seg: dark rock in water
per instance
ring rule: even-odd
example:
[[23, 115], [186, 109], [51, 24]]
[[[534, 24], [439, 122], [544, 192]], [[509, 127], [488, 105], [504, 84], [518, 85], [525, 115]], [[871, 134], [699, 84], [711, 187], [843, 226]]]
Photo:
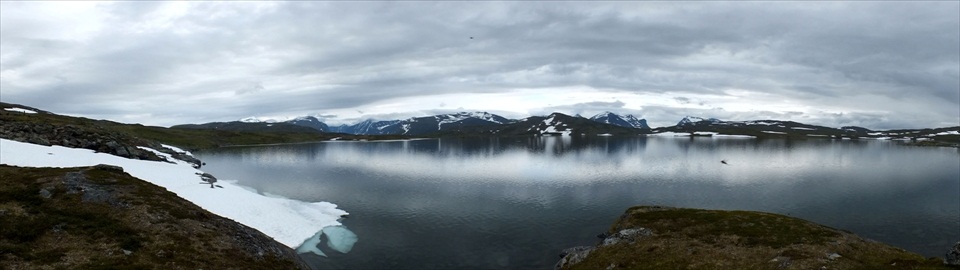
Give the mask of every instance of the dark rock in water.
[[596, 247], [584, 246], [576, 246], [578, 247], [568, 248], [563, 250], [560, 255], [561, 259], [555, 266], [555, 269], [562, 269], [565, 267], [578, 263], [587, 257]]
[[944, 263], [947, 265], [952, 266], [960, 266], [960, 242], [957, 242], [946, 254], [944, 259]]

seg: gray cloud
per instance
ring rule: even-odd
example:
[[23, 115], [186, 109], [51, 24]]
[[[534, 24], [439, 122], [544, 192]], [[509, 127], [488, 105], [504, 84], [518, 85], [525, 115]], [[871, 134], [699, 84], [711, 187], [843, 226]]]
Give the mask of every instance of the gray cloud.
[[[433, 95], [454, 95], [442, 103], [404, 105], [406, 110], [376, 114], [412, 116], [443, 108], [464, 93], [512, 93], [518, 89], [565, 89], [578, 85], [616, 94], [661, 94], [674, 98], [676, 108], [658, 104], [634, 104], [633, 110], [607, 101], [520, 108], [536, 115], [552, 110], [586, 114], [606, 110], [643, 114], [651, 122], [673, 123], [687, 113], [720, 118], [783, 117], [827, 125], [856, 122], [872, 128], [898, 128], [960, 125], [960, 2], [715, 3], [711, 2], [653, 3], [649, 2], [559, 3], [533, 2], [241, 2], [235, 3], [119, 2], [101, 3], [81, 13], [39, 3], [0, 1], [0, 98], [56, 112], [160, 125], [232, 120], [251, 115], [282, 115], [300, 112], [337, 111], [341, 119], [363, 119], [352, 112], [372, 112], [380, 104]], [[733, 97], [730, 91], [749, 91], [766, 94], [764, 102], [780, 101], [812, 108], [796, 116], [785, 111], [767, 112], [703, 109]], [[492, 108], [488, 111], [517, 112], [517, 108]], [[759, 101], [741, 100], [748, 105]]]

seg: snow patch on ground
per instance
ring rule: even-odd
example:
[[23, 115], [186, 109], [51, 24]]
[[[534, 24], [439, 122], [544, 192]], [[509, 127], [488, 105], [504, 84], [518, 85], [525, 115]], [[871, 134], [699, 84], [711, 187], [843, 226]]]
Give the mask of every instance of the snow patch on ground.
[[178, 153], [187, 154], [185, 155], [193, 156], [191, 152], [190, 152], [174, 146], [163, 144], [161, 144], [162, 147], [167, 148], [177, 153]]
[[791, 129], [798, 130], [817, 130], [813, 128], [800, 127], [791, 127]]
[[211, 212], [236, 221], [258, 230], [287, 246], [295, 248], [325, 227], [340, 225], [338, 219], [347, 213], [330, 202], [305, 202], [282, 198], [264, 196], [251, 189], [238, 185], [232, 181], [217, 181], [224, 188], [210, 188], [208, 184], [201, 185], [200, 178], [197, 174], [202, 172], [192, 167], [190, 163], [174, 159], [167, 154], [148, 148], [140, 147], [176, 163], [171, 163], [128, 159], [86, 149], [67, 148], [60, 146], [45, 146], [8, 140], [0, 138], [0, 164], [29, 167], [74, 167], [107, 164], [123, 167], [128, 174], [165, 188], [183, 198]]
[[762, 131], [763, 133], [774, 134], [786, 134], [785, 132], [769, 131]]
[[932, 135], [960, 135], [960, 131], [946, 131], [944, 132], [940, 132]]
[[22, 113], [33, 114], [38, 113], [35, 111], [19, 108], [4, 108], [4, 110], [14, 112], [18, 112]]

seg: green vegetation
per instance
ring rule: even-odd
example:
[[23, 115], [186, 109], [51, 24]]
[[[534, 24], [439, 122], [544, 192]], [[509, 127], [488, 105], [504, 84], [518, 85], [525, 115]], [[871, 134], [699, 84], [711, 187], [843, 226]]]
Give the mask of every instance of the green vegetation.
[[624, 229], [647, 228], [654, 233], [634, 241], [627, 241], [605, 246], [599, 246], [578, 263], [565, 267], [571, 269], [952, 269], [943, 265], [942, 259], [925, 257], [877, 242], [862, 239], [852, 234], [799, 219], [775, 214], [745, 211], [726, 211], [639, 206], [630, 208], [612, 226], [608, 233], [612, 235]]
[[0, 165], [0, 179], [4, 180], [0, 188], [0, 265], [14, 269], [197, 269], [296, 269], [302, 266], [293, 251], [257, 231], [210, 213], [157, 186], [118, 171], [93, 167], [81, 168], [23, 168]]

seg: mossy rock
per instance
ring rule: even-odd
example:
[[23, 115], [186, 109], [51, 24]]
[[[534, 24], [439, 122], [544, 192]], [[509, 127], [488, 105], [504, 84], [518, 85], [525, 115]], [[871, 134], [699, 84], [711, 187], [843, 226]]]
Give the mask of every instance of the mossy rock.
[[929, 258], [881, 243], [861, 238], [851, 233], [791, 217], [763, 212], [707, 210], [648, 206], [636, 206], [628, 209], [611, 227], [605, 235], [615, 235], [623, 230], [643, 228], [653, 233], [630, 241], [619, 241], [614, 244], [599, 244], [580, 260], [557, 266], [563, 269], [956, 269], [944, 266], [940, 258]]

